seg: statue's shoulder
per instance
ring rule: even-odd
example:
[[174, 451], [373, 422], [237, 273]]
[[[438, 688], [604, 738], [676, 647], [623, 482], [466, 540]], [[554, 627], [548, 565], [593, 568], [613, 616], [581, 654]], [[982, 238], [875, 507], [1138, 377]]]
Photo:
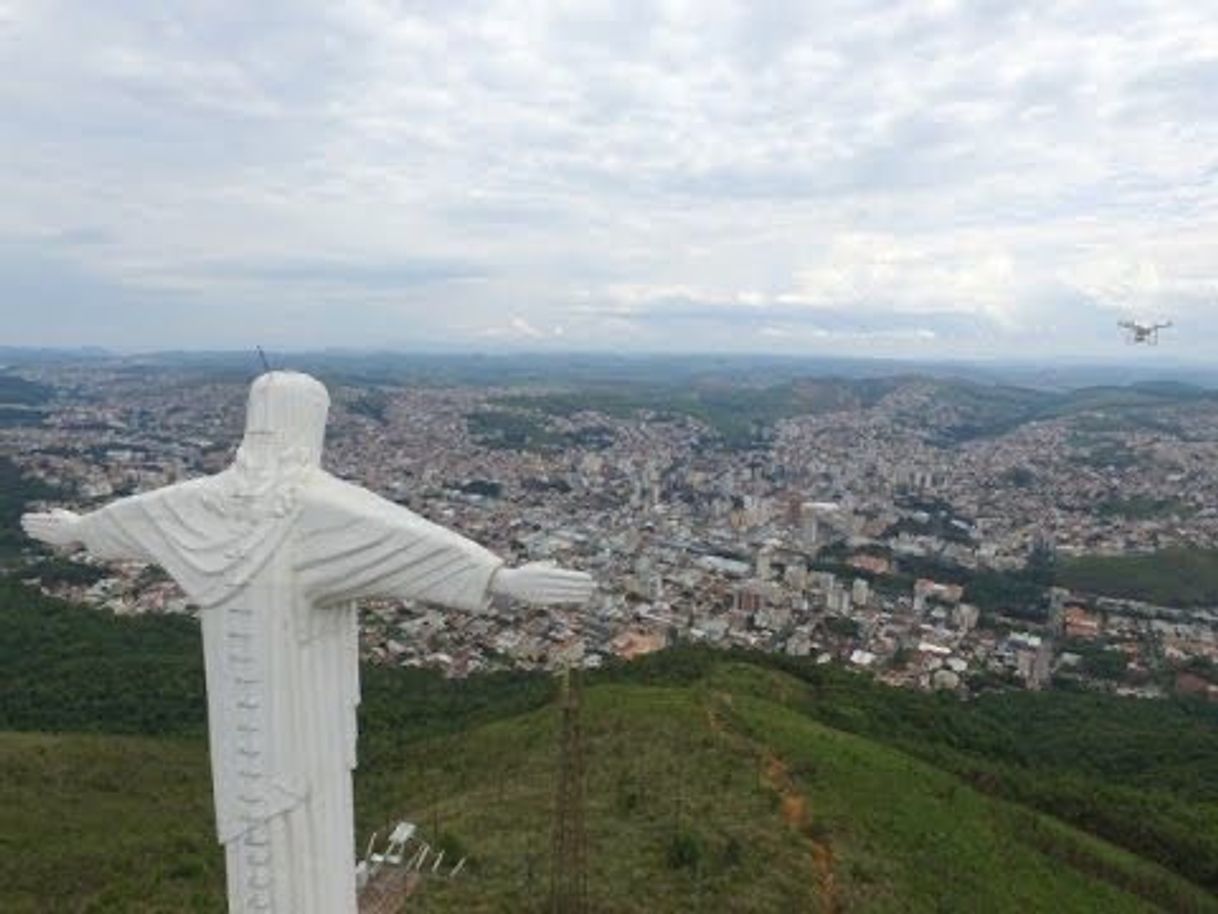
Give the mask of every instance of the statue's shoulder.
[[222, 482], [225, 470], [220, 473], [183, 480], [156, 491], [171, 491], [177, 493], [192, 493], [209, 490]]
[[198, 477], [174, 483], [158, 488], [131, 495], [112, 503], [113, 504], [135, 505], [151, 507], [167, 499], [176, 500], [206, 492], [215, 485], [220, 475]]
[[315, 508], [347, 510], [365, 514], [382, 511], [396, 507], [393, 503], [370, 491], [353, 483], [343, 480], [319, 469], [313, 476], [303, 492], [306, 504]]

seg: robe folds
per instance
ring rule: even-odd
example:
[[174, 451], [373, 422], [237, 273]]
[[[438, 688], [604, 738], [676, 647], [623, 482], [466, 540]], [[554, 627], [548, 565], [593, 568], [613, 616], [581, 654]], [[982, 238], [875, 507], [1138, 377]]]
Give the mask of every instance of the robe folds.
[[357, 598], [375, 596], [422, 599], [472, 611], [485, 609], [491, 579], [502, 561], [484, 548], [393, 503], [314, 468], [300, 478], [288, 496], [253, 506], [243, 504], [224, 473], [123, 499], [82, 518], [79, 532], [87, 549], [100, 557], [154, 562], [164, 567], [200, 609], [207, 683], [209, 740], [218, 837], [226, 848], [230, 912], [274, 912], [278, 914], [354, 914], [356, 907], [351, 771], [356, 763], [356, 711], [359, 700]]

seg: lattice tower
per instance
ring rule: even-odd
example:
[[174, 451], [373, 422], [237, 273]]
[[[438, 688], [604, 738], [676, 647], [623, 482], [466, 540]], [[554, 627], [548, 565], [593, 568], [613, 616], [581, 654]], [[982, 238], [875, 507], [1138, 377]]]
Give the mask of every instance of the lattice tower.
[[550, 909], [553, 914], [587, 914], [586, 839], [584, 821], [585, 792], [582, 735], [580, 718], [582, 690], [579, 671], [566, 668], [562, 674], [559, 693], [559, 705], [561, 714], [558, 774], [553, 829], [553, 850], [550, 892]]

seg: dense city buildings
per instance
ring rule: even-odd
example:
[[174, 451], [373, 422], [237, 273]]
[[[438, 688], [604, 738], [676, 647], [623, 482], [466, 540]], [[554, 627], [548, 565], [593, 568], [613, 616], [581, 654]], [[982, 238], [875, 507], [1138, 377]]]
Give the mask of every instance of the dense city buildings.
[[[594, 397], [556, 386], [427, 386], [330, 380], [333, 407], [326, 450], [327, 468], [485, 544], [511, 561], [548, 559], [593, 573], [601, 587], [587, 611], [525, 611], [496, 604], [480, 616], [394, 601], [364, 606], [363, 650], [373, 662], [436, 666], [455, 676], [487, 668], [603, 664], [687, 641], [765, 650], [851, 665], [893, 684], [966, 693], [985, 688], [1071, 685], [1153, 697], [1174, 690], [1218, 696], [1211, 672], [1218, 657], [1218, 611], [1203, 605], [1173, 606], [1069, 591], [1044, 574], [1044, 564], [1079, 556], [1218, 546], [1218, 407], [1210, 398], [1155, 402], [1152, 413], [1114, 416], [1102, 400], [1058, 416], [1043, 411], [1000, 426], [978, 428], [978, 393], [963, 397], [942, 382], [907, 377], [756, 422], [741, 440], [706, 412]], [[47, 386], [46, 401], [0, 426], [0, 454], [58, 494], [50, 501], [79, 509], [225, 467], [240, 437], [247, 379], [100, 361], [22, 369], [12, 376]], [[22, 574], [46, 590], [122, 613], [193, 611], [173, 584], [154, 567], [103, 565], [75, 573], [30, 551]]]

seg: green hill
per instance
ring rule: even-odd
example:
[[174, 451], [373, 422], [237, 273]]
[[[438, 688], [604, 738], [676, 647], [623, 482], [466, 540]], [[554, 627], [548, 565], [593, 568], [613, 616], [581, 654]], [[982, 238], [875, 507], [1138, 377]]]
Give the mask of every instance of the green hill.
[[[1218, 904], [1176, 876], [1037, 813], [984, 795], [948, 773], [865, 739], [825, 727], [782, 705], [750, 694], [757, 668], [744, 668], [691, 687], [599, 685], [584, 696], [590, 893], [598, 911], [953, 911], [1218, 910]], [[0, 737], [0, 823], [5, 845], [0, 861], [0, 906], [7, 911], [222, 911], [222, 862], [211, 838], [206, 752], [201, 741], [81, 735], [52, 736], [8, 733]], [[361, 835], [399, 815], [414, 819], [451, 849], [471, 855], [471, 867], [457, 881], [431, 880], [413, 902], [411, 911], [540, 911], [546, 888], [557, 718], [547, 707], [455, 734], [411, 742], [392, 764], [377, 765], [357, 778]]]
[[685, 415], [707, 423], [727, 446], [755, 446], [779, 419], [872, 408], [893, 393], [912, 393], [896, 414], [911, 425], [931, 431], [934, 442], [947, 448], [978, 438], [999, 437], [1030, 421], [1074, 418], [1077, 430], [1094, 432], [1142, 429], [1181, 432], [1179, 409], [1211, 411], [1218, 397], [1214, 390], [1166, 382], [1082, 387], [1052, 391], [959, 377], [909, 374], [880, 377], [800, 376], [791, 379], [755, 378], [749, 383], [712, 373], [679, 379], [568, 379], [564, 390], [514, 392], [497, 398], [498, 411], [474, 413], [469, 418], [472, 434], [491, 446], [527, 449], [559, 446], [562, 441], [547, 428], [546, 416], [567, 416], [589, 410], [620, 417], [645, 412], [662, 415]]
[[170, 912], [223, 910], [223, 857], [214, 837], [207, 755], [203, 742], [84, 734], [55, 735], [0, 733], [0, 910], [7, 912]]
[[[973, 703], [883, 688], [851, 674], [787, 659], [679, 649], [588, 677], [583, 708], [590, 896], [597, 911], [1218, 911], [1218, 724], [1212, 707], [1070, 695], [995, 695]], [[0, 578], [0, 741], [0, 911], [222, 911], [223, 864], [212, 833], [196, 629], [190, 619], [121, 619], [47, 600]], [[546, 900], [558, 728], [550, 677], [502, 674], [449, 683], [428, 672], [366, 668], [356, 803], [360, 838], [402, 816], [470, 864], [458, 880], [429, 879], [412, 901], [410, 911], [541, 911]]]
[[[826, 727], [780, 704], [749, 694], [758, 669], [746, 667], [687, 688], [604, 685], [589, 688], [585, 703], [591, 895], [600, 911], [903, 911], [1156, 910], [1218, 910], [1217, 904], [1176, 876], [1034, 812], [983, 795], [953, 775], [870, 741]], [[369, 802], [403, 809], [424, 825], [437, 816], [442, 830], [478, 859], [469, 879], [429, 884], [416, 907], [422, 911], [525, 911], [545, 888], [544, 864], [553, 774], [555, 715], [543, 710], [446, 741], [449, 770], [436, 766], [433, 746], [405, 753], [403, 771], [384, 772], [364, 782], [360, 817], [367, 820]], [[782, 675], [762, 672], [781, 689]]]

